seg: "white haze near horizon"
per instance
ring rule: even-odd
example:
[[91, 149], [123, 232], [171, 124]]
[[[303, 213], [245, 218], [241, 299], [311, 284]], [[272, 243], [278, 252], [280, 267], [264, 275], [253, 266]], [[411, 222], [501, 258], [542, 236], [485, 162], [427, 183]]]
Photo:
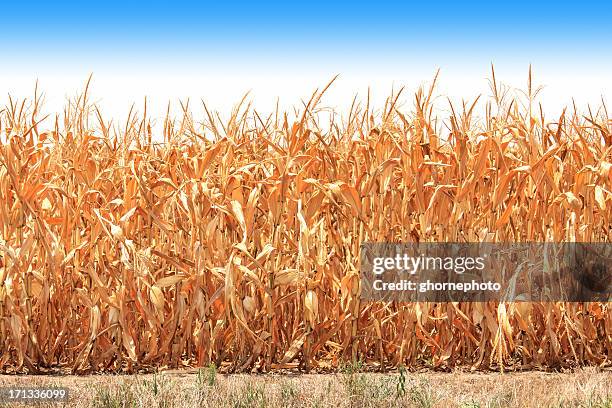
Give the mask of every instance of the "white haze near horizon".
[[[174, 114], [180, 114], [180, 101], [190, 101], [190, 110], [197, 119], [205, 119], [201, 101], [205, 101], [209, 109], [220, 113], [223, 118], [227, 118], [233, 107], [249, 91], [248, 99], [262, 117], [274, 111], [277, 101], [281, 110], [291, 111], [301, 107], [301, 101], [308, 100], [315, 89], [324, 87], [336, 73], [340, 75], [323, 97], [321, 106], [333, 108], [341, 115], [346, 115], [355, 95], [363, 104], [370, 89], [370, 105], [380, 110], [391, 91], [405, 88], [401, 99], [403, 111], [410, 111], [414, 101], [414, 93], [420, 86], [430, 84], [438, 67], [440, 72], [435, 92], [441, 118], [448, 115], [448, 97], [457, 105], [463, 100], [470, 101], [482, 94], [480, 108], [491, 93], [488, 80], [491, 76], [490, 64], [460, 64], [437, 66], [430, 64], [385, 67], [368, 64], [352, 64], [338, 65], [337, 70], [292, 64], [275, 68], [264, 64], [255, 64], [251, 67], [184, 69], [162, 66], [146, 69], [132, 65], [120, 66], [96, 65], [47, 69], [41, 64], [24, 64], [17, 69], [0, 68], [0, 106], [7, 106], [9, 93], [14, 99], [32, 98], [37, 79], [39, 88], [44, 95], [43, 113], [61, 113], [68, 99], [82, 91], [89, 75], [93, 74], [90, 90], [90, 100], [99, 106], [106, 121], [112, 119], [114, 124], [124, 124], [131, 106], [142, 115], [145, 96], [148, 115], [158, 127], [165, 116], [169, 101]], [[555, 120], [564, 107], [571, 107], [573, 99], [579, 110], [586, 111], [589, 104], [595, 110], [612, 94], [612, 77], [606, 71], [605, 66], [559, 66], [542, 64], [533, 66], [533, 85], [544, 87], [537, 100], [543, 107], [548, 120]], [[497, 81], [506, 85], [512, 90], [527, 90], [528, 63], [520, 67], [516, 64], [495, 65]]]

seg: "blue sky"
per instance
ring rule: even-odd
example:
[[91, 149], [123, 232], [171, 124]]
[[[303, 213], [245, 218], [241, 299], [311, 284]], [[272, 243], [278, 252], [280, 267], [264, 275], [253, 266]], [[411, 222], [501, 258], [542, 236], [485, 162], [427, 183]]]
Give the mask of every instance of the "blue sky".
[[51, 100], [62, 102], [66, 95], [79, 88], [89, 73], [94, 73], [95, 93], [110, 105], [125, 109], [145, 93], [164, 102], [169, 98], [205, 96], [225, 108], [249, 89], [270, 104], [276, 95], [294, 103], [336, 74], [341, 74], [337, 99], [350, 100], [353, 92], [363, 93], [370, 85], [384, 94], [393, 86], [407, 85], [409, 89], [430, 78], [438, 67], [442, 69], [443, 85], [450, 95], [471, 97], [486, 89], [491, 62], [495, 63], [501, 78], [521, 87], [530, 63], [541, 82], [550, 88], [549, 99], [555, 103], [569, 103], [573, 96], [591, 102], [612, 92], [612, 78], [609, 74], [612, 61], [612, 5], [602, 2], [448, 2], [326, 2], [316, 1], [294, 2], [127, 2], [109, 1], [87, 2], [14, 2], [0, 5], [0, 95], [25, 93], [38, 77]]
[[124, 2], [112, 1], [84, 2], [8, 2], [2, 5], [1, 40], [2, 47], [18, 54], [27, 54], [29, 49], [58, 56], [68, 53], [94, 54], [98, 51], [119, 54], [158, 51], [168, 51], [178, 55], [191, 51], [219, 53], [245, 52], [250, 55], [317, 54], [335, 53], [341, 47], [346, 51], [365, 54], [369, 51], [391, 53], [412, 50], [423, 53], [435, 53], [436, 49], [457, 54], [502, 51], [517, 53], [546, 53], [571, 52], [571, 47], [579, 47], [584, 51], [610, 51], [609, 40], [612, 36], [612, 6], [604, 2], [493, 2], [483, 1], [467, 3], [446, 1], [394, 2], [383, 1], [361, 2], [230, 2]]

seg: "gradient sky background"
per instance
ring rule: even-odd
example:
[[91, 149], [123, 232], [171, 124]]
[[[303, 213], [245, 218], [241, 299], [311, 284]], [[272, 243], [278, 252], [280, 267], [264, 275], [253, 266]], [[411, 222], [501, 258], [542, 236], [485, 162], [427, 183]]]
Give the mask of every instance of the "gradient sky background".
[[540, 99], [554, 115], [574, 97], [578, 105], [595, 104], [612, 95], [612, 5], [601, 2], [472, 2], [468, 4], [443, 1], [411, 3], [389, 2], [305, 2], [289, 4], [282, 2], [234, 2], [230, 4], [190, 2], [133, 2], [47, 3], [33, 1], [23, 5], [13, 1], [0, 7], [0, 104], [6, 104], [6, 94], [22, 97], [31, 95], [37, 78], [46, 96], [47, 111], [59, 109], [66, 98], [81, 89], [90, 72], [94, 74], [92, 93], [107, 114], [121, 118], [133, 101], [139, 103], [147, 96], [154, 114], [161, 115], [169, 99], [175, 101], [181, 98], [204, 99], [213, 107], [226, 113], [249, 89], [258, 109], [270, 110], [279, 96], [282, 106], [296, 105], [337, 73], [341, 76], [323, 102], [340, 109], [347, 106], [356, 92], [363, 97], [371, 86], [374, 101], [380, 104], [393, 87], [405, 86], [410, 92], [432, 77], [438, 67], [441, 71], [438, 93], [455, 99], [487, 94], [491, 63], [495, 63], [498, 79], [512, 86], [525, 88], [528, 65], [533, 64], [535, 83], [546, 86]]

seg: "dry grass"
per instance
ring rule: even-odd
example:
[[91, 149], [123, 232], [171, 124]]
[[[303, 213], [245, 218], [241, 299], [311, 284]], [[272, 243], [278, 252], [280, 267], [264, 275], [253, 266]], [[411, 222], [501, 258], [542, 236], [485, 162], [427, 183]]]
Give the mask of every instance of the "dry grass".
[[[405, 374], [393, 373], [386, 374], [360, 373], [347, 366], [336, 374], [268, 375], [222, 375], [209, 368], [190, 374], [165, 373], [152, 375], [108, 376], [0, 376], [0, 386], [60, 386], [68, 388], [72, 399], [65, 406], [103, 408], [126, 407], [218, 407], [222, 408], [255, 407], [404, 407], [427, 408], [431, 407], [490, 408], [565, 407], [612, 408], [612, 373], [589, 369], [569, 373], [548, 373], [536, 372], [505, 374], [492, 374], [455, 372], [446, 374], [434, 373]], [[63, 403], [52, 403], [47, 406], [59, 407]]]
[[409, 304], [362, 302], [359, 297], [359, 245], [365, 241], [441, 242], [612, 241], [612, 127], [604, 107], [585, 116], [567, 113], [550, 122], [536, 108], [531, 82], [523, 104], [506, 96], [493, 78], [493, 97], [484, 106], [485, 116], [479, 123], [473, 116], [475, 101], [441, 118], [432, 105], [432, 89], [416, 93], [412, 111], [400, 111], [394, 94], [380, 112], [355, 103], [345, 120], [321, 124], [318, 92], [295, 117], [279, 112], [264, 118], [242, 103], [225, 122], [205, 108], [204, 121], [198, 124], [186, 105], [182, 118], [163, 122], [163, 144], [156, 144], [149, 120], [131, 115], [125, 126], [112, 127], [87, 100], [87, 91], [55, 119], [55, 126], [43, 128], [38, 95], [30, 106], [12, 101], [0, 115], [3, 143], [0, 148], [0, 358], [0, 371], [36, 372], [59, 367], [77, 372], [128, 371], [158, 367], [205, 366], [212, 362], [230, 371], [269, 370], [290, 367], [329, 369], [358, 359], [378, 368], [407, 367], [548, 368], [582, 365], [608, 366], [612, 360], [612, 312], [608, 303], [419, 303]]

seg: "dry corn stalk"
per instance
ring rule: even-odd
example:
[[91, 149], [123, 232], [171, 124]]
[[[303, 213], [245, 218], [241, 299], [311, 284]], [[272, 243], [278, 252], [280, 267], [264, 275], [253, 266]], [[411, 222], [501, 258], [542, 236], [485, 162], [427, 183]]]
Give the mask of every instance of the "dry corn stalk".
[[609, 365], [612, 358], [612, 320], [610, 304], [532, 303], [500, 304], [367, 303], [359, 300], [359, 245], [365, 241], [413, 242], [418, 241], [585, 241], [610, 242], [612, 235], [612, 128], [605, 109], [588, 117], [565, 113], [552, 122], [500, 97], [494, 82], [494, 99], [481, 126], [473, 118], [473, 104], [440, 122], [434, 119], [430, 92], [418, 92], [414, 112], [400, 113], [392, 96], [380, 115], [355, 105], [344, 123], [332, 123], [324, 131], [317, 119], [319, 92], [294, 121], [279, 112], [266, 119], [239, 105], [225, 124], [209, 113], [201, 129], [186, 109], [181, 121], [165, 120], [162, 145], [152, 142], [152, 129], [147, 119], [131, 118], [123, 129], [113, 131], [83, 95], [50, 130], [39, 130], [38, 97], [29, 113], [13, 100], [0, 116], [3, 139], [0, 160], [0, 371], [35, 371], [64, 366], [76, 371], [130, 370], [158, 366], [229, 364], [229, 370], [274, 369], [300, 363], [302, 367], [334, 367], [342, 360], [360, 358], [372, 364], [446, 367], [464, 365], [480, 368]]

